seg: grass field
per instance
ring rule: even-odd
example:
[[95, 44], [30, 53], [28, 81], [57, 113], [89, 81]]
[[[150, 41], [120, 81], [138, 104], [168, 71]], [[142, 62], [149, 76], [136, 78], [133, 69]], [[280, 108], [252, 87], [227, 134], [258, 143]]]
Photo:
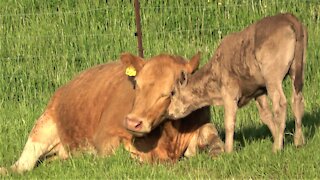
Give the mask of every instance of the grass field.
[[[44, 162], [32, 171], [21, 175], [14, 174], [0, 178], [17, 179], [92, 179], [96, 178], [111, 179], [204, 179], [237, 178], [293, 179], [319, 179], [320, 155], [320, 94], [318, 90], [320, 86], [320, 2], [316, 0], [214, 0], [192, 1], [176, 0], [154, 1], [141, 0], [141, 10], [144, 48], [146, 58], [164, 52], [190, 57], [199, 50], [203, 55], [201, 63], [203, 65], [213, 53], [221, 38], [228, 33], [240, 30], [262, 17], [282, 12], [292, 12], [308, 27], [309, 37], [304, 92], [306, 109], [303, 124], [307, 144], [302, 148], [296, 149], [293, 145], [294, 120], [289, 106], [285, 139], [285, 149], [276, 155], [271, 152], [272, 140], [269, 131], [259, 120], [256, 107], [252, 103], [238, 112], [235, 139], [235, 153], [223, 155], [214, 160], [204, 153], [189, 159], [183, 159], [175, 164], [141, 164], [131, 159], [126, 151], [119, 149], [114, 156], [104, 159], [86, 155], [64, 161]], [[137, 54], [133, 5], [129, 0], [121, 1], [116, 0], [102, 1], [53, 0], [49, 2], [33, 0], [0, 1], [0, 166], [10, 166], [20, 154], [35, 120], [41, 114], [53, 92], [79, 72], [94, 65], [115, 60], [119, 57], [120, 53], [127, 51]], [[214, 108], [212, 119], [223, 136], [223, 108]], [[291, 94], [291, 81], [286, 81], [284, 86], [289, 102]]]

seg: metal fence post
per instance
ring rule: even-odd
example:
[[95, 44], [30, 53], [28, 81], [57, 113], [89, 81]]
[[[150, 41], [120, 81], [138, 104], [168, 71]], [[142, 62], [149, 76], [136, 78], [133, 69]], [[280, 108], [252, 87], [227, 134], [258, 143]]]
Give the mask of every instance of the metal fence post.
[[144, 56], [142, 42], [142, 33], [141, 29], [140, 12], [140, 7], [139, 0], [134, 0], [135, 14], [136, 27], [137, 31], [135, 34], [137, 37], [138, 42], [138, 46], [139, 56], [143, 58]]

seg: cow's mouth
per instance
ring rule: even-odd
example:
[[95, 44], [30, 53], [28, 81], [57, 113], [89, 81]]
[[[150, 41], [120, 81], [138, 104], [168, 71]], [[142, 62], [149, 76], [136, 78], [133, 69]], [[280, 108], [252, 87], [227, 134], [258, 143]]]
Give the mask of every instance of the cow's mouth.
[[142, 137], [149, 133], [150, 132], [143, 132], [135, 131], [128, 129], [126, 130], [131, 134], [136, 137]]

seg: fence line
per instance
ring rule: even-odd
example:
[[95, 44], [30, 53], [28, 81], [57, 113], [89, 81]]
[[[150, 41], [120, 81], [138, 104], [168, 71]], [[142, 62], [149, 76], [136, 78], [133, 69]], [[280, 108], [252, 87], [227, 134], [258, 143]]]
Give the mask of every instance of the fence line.
[[[86, 34], [71, 34], [63, 35], [59, 34], [53, 35], [54, 34], [50, 35], [30, 36], [0, 36], [0, 39], [10, 39], [14, 38], [19, 39], [31, 39], [50, 38], [57, 37], [61, 38], [68, 37], [81, 37], [85, 36], [90, 37], [111, 36], [115, 36], [114, 35], [113, 33], [105, 34], [107, 33], [95, 34], [88, 34], [84, 33]], [[243, 28], [243, 26], [230, 26], [226, 27], [210, 28], [199, 29], [197, 30], [183, 29], [179, 29], [168, 31], [157, 32], [147, 33], [150, 34], [176, 34], [186, 32], [193, 32], [197, 33], [198, 32], [202, 32], [206, 31], [211, 32], [217, 31], [220, 33], [222, 33], [223, 32], [219, 30], [233, 30], [239, 28]], [[134, 36], [135, 31], [129, 31], [127, 32], [132, 33], [132, 36]]]
[[[24, 36], [0, 36], [0, 39], [9, 39], [13, 38], [22, 39], [34, 39], [58, 37], [64, 38], [65, 37], [79, 37], [86, 36], [90, 37], [99, 36], [114, 36], [114, 34], [112, 33], [107, 33], [109, 34], [104, 33], [98, 34], [89, 34], [85, 33], [83, 34], [68, 34], [64, 35], [60, 34], [50, 35], [29, 36], [28, 35]], [[191, 31], [197, 32], [212, 31], [226, 30], [230, 30], [238, 28], [244, 28], [241, 26], [230, 26], [226, 27], [208, 28], [202, 28], [197, 30], [183, 29], [177, 29], [169, 31], [161, 32], [153, 32], [151, 33], [160, 34], [165, 34], [170, 33], [175, 34], [183, 32], [193, 32]], [[128, 30], [128, 33], [132, 33], [133, 36], [134, 34], [134, 30], [132, 31], [129, 29], [120, 29], [123, 30]]]
[[46, 58], [44, 59], [55, 57], [57, 57], [54, 59], [61, 58], [75, 57], [78, 55], [70, 56], [61, 55], [59, 56], [55, 55], [49, 56], [25, 56], [21, 55], [17, 57], [0, 57], [0, 60], [14, 60], [29, 59], [35, 59]]
[[[96, 34], [98, 33], [90, 34], [85, 33], [83, 34], [71, 34], [63, 35], [59, 34], [53, 35], [48, 35], [32, 36], [27, 36], [29, 35], [25, 36], [0, 36], [0, 39], [10, 39], [14, 38], [19, 39], [37, 39], [44, 38], [61, 37], [61, 38], [68, 37], [80, 37], [84, 36], [91, 37], [110, 36], [114, 36], [114, 34], [113, 33], [105, 34], [106, 33]], [[123, 28], [122, 30], [124, 30]]]
[[26, 13], [10, 14], [0, 14], [0, 17], [18, 16], [22, 17], [23, 16], [33, 16], [50, 15], [55, 15], [68, 14], [66, 15], [72, 14], [92, 12], [97, 11], [113, 9], [119, 9], [124, 7], [114, 6], [107, 6], [109, 7], [99, 8], [85, 10], [69, 11], [62, 11], [54, 12], [40, 13]]
[[[100, 8], [96, 8], [84, 10], [66, 11], [60, 10], [62, 11], [53, 12], [41, 13], [43, 12], [35, 13], [24, 13], [12, 14], [14, 13], [8, 14], [0, 14], [0, 17], [19, 16], [21, 17], [24, 16], [32, 16], [51, 15], [57, 15], [64, 14], [68, 15], [72, 14], [83, 13], [98, 11], [114, 9], [120, 9], [125, 7], [123, 6], [110, 6], [106, 4], [106, 7]], [[231, 7], [235, 7], [248, 6], [254, 4], [249, 2], [250, 3], [234, 4], [227, 4], [222, 2], [218, 2], [214, 4], [195, 6], [189, 5], [191, 6], [183, 6], [185, 7], [177, 6], [164, 6], [166, 5], [160, 6], [141, 6], [140, 9], [162, 9], [160, 8], [167, 9], [186, 9], [209, 8], [213, 8], [218, 6]], [[316, 0], [302, 0], [306, 3], [320, 4], [320, 1]], [[261, 2], [260, 2], [260, 4], [265, 4]]]
[[[56, 12], [38, 13], [29, 13], [7, 14], [0, 14], [0, 18], [3, 17], [11, 17], [9, 16], [16, 17], [31, 16], [54, 15], [70, 15], [79, 13], [80, 14], [91, 12], [108, 10], [113, 9], [123, 9], [125, 6], [108, 6], [106, 3], [106, 7], [100, 8], [96, 8], [84, 10], [66, 11], [61, 10]], [[58, 34], [39, 35], [31, 36], [33, 35], [4, 36], [0, 36], [0, 39], [11, 39], [15, 38], [22, 39], [33, 39], [48, 38], [57, 37], [61, 38], [80, 37], [110, 37], [115, 35], [112, 33], [104, 33], [98, 34], [96, 33], [92, 34], [88, 33], [80, 34], [68, 34], [64, 35], [63, 33], [56, 33]], [[243, 26], [228, 26], [230, 27], [223, 26], [225, 27], [209, 28], [196, 28], [192, 30], [190, 29], [178, 29], [170, 30], [162, 29], [165, 31], [161, 31], [151, 32], [154, 34], [167, 34], [165, 35], [184, 33], [189, 33], [194, 32], [194, 34], [201, 32], [209, 32], [213, 33], [218, 31], [218, 34], [222, 34], [222, 31], [238, 29], [239, 28], [243, 28]], [[249, 2], [241, 4], [231, 4], [233, 5], [217, 2], [214, 4], [195, 6], [186, 6], [182, 7], [178, 6], [167, 6], [163, 5], [155, 6], [142, 6], [139, 8], [144, 10], [149, 9], [199, 9], [204, 8], [208, 9], [213, 8], [218, 6], [229, 7], [251, 6], [253, 3]], [[32, 59], [47, 58], [52, 56], [31, 56], [21, 57], [21, 55], [18, 57], [0, 57], [0, 60], [7, 60], [28, 59]], [[320, 4], [320, 1], [314, 0], [303, 0], [307, 3]], [[124, 28], [123, 27], [122, 32], [124, 30], [131, 34], [131, 32], [134, 37], [134, 29]], [[57, 57], [62, 58], [67, 58], [69, 57], [63, 56]], [[316, 42], [316, 40], [312, 39], [311, 42]], [[263, 5], [265, 3], [259, 2]], [[74, 56], [68, 56], [71, 57], [76, 57]], [[186, 34], [186, 36], [190, 34]]]
[[[223, 0], [222, 2], [218, 2], [214, 4], [205, 5], [195, 6], [186, 6], [182, 7], [178, 6], [155, 6], [141, 7], [141, 9], [161, 9], [159, 8], [168, 9], [190, 9], [207, 8], [213, 8], [218, 6], [229, 7], [236, 7], [247, 6], [251, 6], [256, 3], [250, 3], [234, 4], [223, 3]], [[318, 0], [304, 0], [306, 4], [307, 3], [320, 4], [320, 1]], [[265, 3], [260, 2], [259, 5], [270, 4], [269, 2], [265, 2]], [[271, 2], [271, 4], [281, 4], [278, 2], [274, 2], [276, 3]], [[301, 2], [303, 0], [299, 1]], [[284, 3], [286, 2], [281, 2]], [[257, 4], [258, 6], [258, 3]]]
[[[98, 11], [113, 9], [118, 9], [123, 8], [125, 7], [115, 6], [107, 6], [103, 8], [98, 8], [85, 10], [69, 11], [62, 11], [54, 12], [40, 13], [42, 12], [36, 13], [24, 13], [12, 14], [14, 13], [8, 14], [0, 14], [0, 17], [4, 17], [17, 16], [21, 17], [26, 16], [32, 16], [51, 15], [59, 15], [64, 14], [68, 15], [71, 14], [84, 13]], [[162, 8], [167, 9], [182, 9], [201, 8], [212, 8], [218, 6], [216, 5], [211, 4], [207, 6], [187, 6], [183, 7], [177, 6], [166, 6], [160, 7], [162, 6], [156, 6], [140, 7], [140, 9], [158, 9]], [[246, 6], [251, 4], [232, 5], [225, 5], [221, 4], [222, 7], [222, 5], [225, 6], [241, 6], [245, 5]]]
[[[114, 6], [109, 6], [109, 7], [90, 9], [86, 10], [72, 11], [63, 12], [63, 11], [59, 12], [45, 13], [40, 13], [10, 14], [0, 14], [0, 17], [13, 16], [34, 16], [47, 15], [64, 14], [68, 14], [83, 13], [97, 11], [112, 9], [119, 9], [124, 7]], [[111, 34], [79, 34], [73, 35], [75, 34], [59, 35], [49, 35], [31, 36], [25, 35], [27, 36], [19, 36], [19, 38], [33, 38], [31, 39], [40, 38], [61, 37], [73, 37], [86, 36], [90, 37], [97, 36], [113, 36], [112, 32]], [[189, 6], [185, 7], [171, 6], [167, 6], [163, 7], [157, 6], [140, 7], [140, 9], [153, 9], [158, 8], [173, 9], [177, 8], [178, 9], [201, 8], [211, 8], [217, 5], [212, 5], [204, 6]], [[242, 26], [235, 26], [231, 27], [220, 27], [212, 29], [201, 29], [198, 31], [209, 31], [226, 30], [231, 29], [242, 28]], [[170, 33], [186, 32], [190, 32], [191, 30], [182, 29], [177, 29], [169, 32], [172, 32]], [[225, 6], [229, 6], [227, 7], [234, 6], [241, 6], [252, 5], [248, 3], [244, 3], [246, 4], [232, 5], [222, 5]], [[315, 3], [316, 4], [320, 4], [320, 1], [305, 0], [305, 2]], [[5, 36], [0, 36], [0, 39], [12, 38], [16, 38], [16, 35], [15, 37]], [[128, 30], [129, 33], [131, 29], [125, 29], [125, 28], [121, 30]], [[158, 34], [163, 34], [168, 32], [161, 32]]]
[[[74, 53], [73, 55], [60, 55], [54, 54], [50, 56], [51, 55], [44, 56], [38, 55], [40, 56], [25, 56], [22, 54], [16, 57], [0, 57], [0, 61], [7, 61], [20, 60], [25, 59], [29, 60], [42, 59], [53, 59], [51, 58], [58, 59], [64, 59], [71, 58], [71, 59], [80, 57], [82, 58], [86, 58], [90, 56], [86, 55], [83, 55], [79, 53], [79, 54]], [[209, 49], [205, 48], [200, 52], [207, 52], [205, 53], [212, 52], [213, 52], [214, 49], [207, 50]], [[106, 57], [102, 57], [100, 58], [104, 58]], [[205, 46], [204, 44], [203, 46]], [[113, 60], [115, 60], [114, 58]]]
[[[0, 57], [0, 61], [4, 61], [7, 60], [7, 61], [11, 60], [28, 59], [28, 60], [33, 59], [46, 59], [55, 58], [53, 59], [71, 58], [84, 57], [84, 58], [88, 57], [87, 55], [83, 55], [80, 53], [73, 53], [73, 56], [71, 52], [70, 54], [72, 55], [60, 55], [54, 54], [51, 56], [41, 56], [43, 55], [35, 56], [25, 56], [22, 54], [16, 57]], [[210, 53], [214, 51], [216, 49], [210, 49], [204, 48], [200, 51], [203, 52]], [[309, 41], [308, 39], [308, 44], [313, 44], [319, 41], [316, 39], [310, 39]], [[200, 47], [204, 46], [206, 47], [208, 46], [204, 44], [199, 46]], [[106, 57], [102, 57], [100, 58], [104, 58]]]
[[140, 8], [140, 4], [139, 0], [134, 0], [135, 17], [136, 29], [137, 30], [135, 34], [135, 35], [137, 38], [138, 44], [138, 48], [139, 56], [143, 58], [144, 56], [142, 40], [142, 34], [141, 25]]
[[[84, 56], [79, 54], [70, 55], [68, 56], [64, 55], [60, 55], [54, 54], [51, 56], [40, 56], [42, 55], [36, 56], [26, 56], [20, 55], [16, 57], [0, 57], [0, 60], [3, 61], [7, 60], [7, 61], [12, 60], [16, 60], [29, 59], [27, 60], [34, 59], [48, 59], [52, 58], [56, 59], [69, 58], [86, 57], [88, 56]], [[103, 58], [105, 57], [100, 57]]]
[[[102, 36], [111, 37], [115, 35], [112, 33], [90, 34], [85, 33], [83, 34], [68, 34], [66, 35], [58, 34], [34, 36], [0, 36], [0, 39], [10, 39], [14, 38], [19, 39], [33, 39], [50, 38], [57, 37], [61, 38], [76, 37], [84, 37], [82, 36], [91, 37], [100, 37]], [[223, 26], [223, 27], [211, 28], [206, 28], [196, 29], [196, 28], [192, 30], [188, 29], [179, 29], [157, 32], [148, 32], [148, 34], [175, 34], [189, 32], [189, 33], [192, 32], [196, 33], [199, 32], [218, 32], [220, 34], [224, 33], [221, 31], [234, 30], [240, 28], [244, 28], [244, 26], [227, 26], [229, 27]], [[131, 33], [133, 37], [135, 33], [134, 29], [132, 29], [132, 31], [128, 29], [121, 29], [124, 30], [128, 30], [128, 33]]]

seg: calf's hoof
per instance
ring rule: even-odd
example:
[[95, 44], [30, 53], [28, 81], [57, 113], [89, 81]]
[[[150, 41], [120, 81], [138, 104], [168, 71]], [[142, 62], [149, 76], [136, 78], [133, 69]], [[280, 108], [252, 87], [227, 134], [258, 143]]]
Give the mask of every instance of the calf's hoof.
[[272, 148], [272, 152], [275, 153], [280, 152], [283, 148], [284, 147], [277, 145], [279, 144], [274, 143]]
[[295, 134], [294, 137], [294, 144], [296, 147], [300, 147], [304, 145], [305, 143], [305, 139], [303, 135], [301, 134]]
[[230, 146], [225, 145], [224, 148], [224, 152], [228, 154], [232, 153], [233, 151], [233, 145], [228, 145]]
[[2, 167], [0, 167], [0, 175], [4, 176], [7, 175], [8, 175], [8, 170], [6, 168]]

